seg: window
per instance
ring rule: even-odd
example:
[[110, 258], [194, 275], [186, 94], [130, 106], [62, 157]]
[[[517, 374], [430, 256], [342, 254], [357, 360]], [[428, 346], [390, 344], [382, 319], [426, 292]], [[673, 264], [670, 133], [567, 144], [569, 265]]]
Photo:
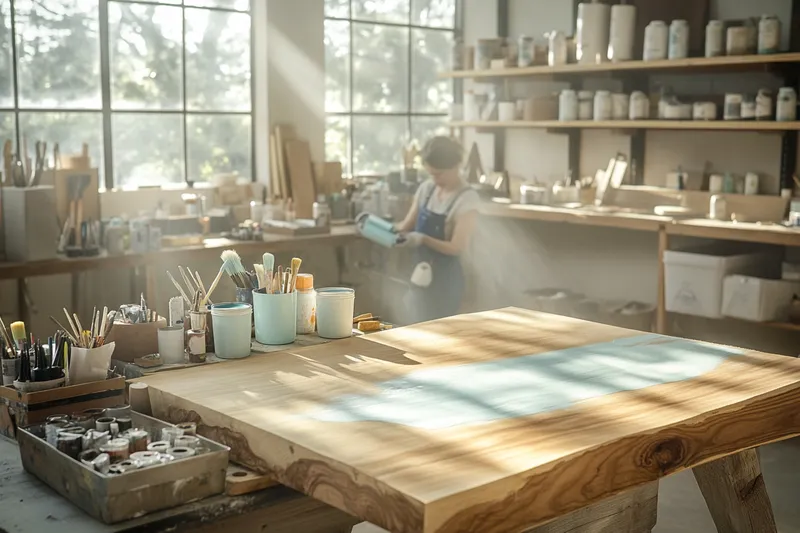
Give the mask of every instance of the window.
[[449, 69], [456, 32], [456, 0], [325, 0], [326, 126], [326, 159], [342, 161], [346, 174], [357, 175], [381, 174], [401, 168], [402, 148], [413, 139], [420, 145], [430, 136], [447, 132], [447, 117], [453, 98], [453, 81], [438, 79], [438, 72]]
[[86, 142], [107, 187], [133, 185], [140, 186], [203, 181], [217, 173], [235, 172], [248, 177], [252, 172], [250, 0], [13, 0], [0, 0], [0, 135], [32, 150], [37, 140], [48, 142], [49, 151], [58, 142], [61, 154], [78, 153]]

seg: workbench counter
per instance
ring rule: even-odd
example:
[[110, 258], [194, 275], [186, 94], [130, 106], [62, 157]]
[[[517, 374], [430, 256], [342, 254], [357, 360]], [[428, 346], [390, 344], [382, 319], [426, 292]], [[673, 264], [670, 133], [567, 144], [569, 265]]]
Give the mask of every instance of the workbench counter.
[[252, 251], [269, 251], [274, 253], [286, 251], [293, 251], [303, 247], [318, 245], [340, 246], [357, 239], [358, 235], [354, 226], [334, 226], [329, 234], [301, 236], [268, 235], [264, 241], [242, 241], [223, 238], [207, 238], [203, 245], [171, 248], [141, 254], [129, 253], [118, 255], [101, 254], [95, 257], [73, 258], [60, 257], [56, 259], [21, 263], [0, 262], [0, 279], [15, 279], [62, 274], [69, 274], [100, 269], [120, 269], [149, 266], [163, 262], [173, 261], [177, 258], [184, 261], [186, 256], [208, 257], [218, 255], [225, 249], [235, 249], [240, 255]]

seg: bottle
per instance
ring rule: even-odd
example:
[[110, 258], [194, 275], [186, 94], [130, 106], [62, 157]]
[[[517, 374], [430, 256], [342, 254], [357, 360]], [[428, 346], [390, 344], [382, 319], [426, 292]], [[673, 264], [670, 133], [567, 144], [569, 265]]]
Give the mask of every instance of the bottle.
[[637, 120], [648, 119], [650, 114], [650, 103], [646, 94], [641, 91], [634, 91], [630, 97], [630, 101], [629, 118], [632, 120]]
[[316, 328], [316, 294], [313, 284], [313, 275], [309, 274], [298, 274], [296, 282], [297, 299], [296, 310], [296, 326], [298, 334], [310, 334], [314, 332]]
[[689, 25], [687, 20], [675, 20], [670, 24], [668, 55], [669, 59], [682, 59], [688, 57], [689, 37]]
[[598, 90], [594, 96], [593, 111], [593, 117], [594, 121], [604, 121], [612, 119], [612, 104], [610, 92], [605, 90]]
[[781, 24], [779, 19], [773, 15], [762, 15], [758, 27], [758, 33], [757, 50], [758, 54], [773, 54], [778, 52], [780, 48], [781, 34]]
[[565, 89], [561, 91], [559, 98], [559, 121], [574, 121], [578, 119], [578, 100], [577, 93], [573, 90], [569, 89]]
[[518, 40], [518, 46], [517, 67], [529, 67], [534, 64], [535, 48], [534, 40], [532, 37], [521, 35]]
[[288, 198], [286, 201], [284, 211], [284, 220], [291, 223], [295, 222], [296, 218], [296, 214], [293, 202], [291, 198]]
[[779, 91], [777, 100], [776, 111], [776, 121], [792, 121], [796, 120], [797, 114], [797, 95], [795, 90], [791, 87], [782, 87]]
[[723, 22], [719, 20], [711, 20], [706, 27], [705, 46], [705, 57], [717, 57], [723, 55], [723, 47], [724, 37], [723, 39], [724, 26]]
[[316, 200], [312, 206], [312, 218], [314, 219], [316, 227], [326, 227], [330, 226], [330, 209], [326, 200], [325, 195], [318, 195]]
[[773, 116], [773, 105], [771, 93], [768, 89], [760, 89], [756, 97], [756, 120], [772, 120]]
[[614, 93], [612, 96], [612, 120], [627, 120], [629, 117], [630, 99], [629, 95], [622, 93]]
[[593, 116], [593, 109], [594, 93], [591, 91], [584, 90], [578, 92], [578, 120], [592, 120]]
[[568, 47], [565, 34], [561, 31], [551, 31], [548, 36], [549, 43], [548, 58], [548, 66], [555, 66], [567, 64], [568, 60]]
[[724, 197], [720, 195], [714, 195], [710, 197], [709, 214], [709, 218], [713, 220], [725, 220], [727, 215], [727, 203]]
[[647, 61], [654, 60], [666, 59], [668, 54], [669, 31], [665, 22], [657, 20], [652, 22], [646, 27], [645, 32], [643, 56], [643, 60]]
[[755, 120], [756, 116], [756, 102], [755, 97], [751, 94], [745, 94], [742, 99], [741, 106], [741, 120]]

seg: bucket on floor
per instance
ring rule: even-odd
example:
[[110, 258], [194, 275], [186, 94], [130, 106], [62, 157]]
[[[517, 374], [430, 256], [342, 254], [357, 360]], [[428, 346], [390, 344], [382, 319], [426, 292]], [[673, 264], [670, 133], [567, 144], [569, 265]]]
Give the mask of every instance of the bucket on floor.
[[294, 342], [297, 331], [296, 327], [297, 323], [296, 316], [297, 292], [282, 294], [267, 294], [265, 289], [259, 289], [252, 292], [254, 307], [255, 335], [257, 342], [267, 345], [282, 345]]
[[211, 314], [213, 318], [213, 323], [215, 354], [219, 357], [225, 359], [235, 359], [247, 357], [251, 354], [251, 324], [252, 308], [249, 304], [239, 303], [222, 303], [213, 305], [211, 309]]
[[352, 336], [352, 327], [354, 312], [355, 291], [351, 288], [339, 287], [317, 289], [317, 328], [319, 337], [334, 339], [346, 338]]

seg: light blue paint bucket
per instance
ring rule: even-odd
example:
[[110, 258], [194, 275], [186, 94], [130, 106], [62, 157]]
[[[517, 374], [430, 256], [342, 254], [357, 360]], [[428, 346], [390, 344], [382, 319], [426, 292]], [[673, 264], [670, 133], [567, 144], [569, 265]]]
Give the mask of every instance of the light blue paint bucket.
[[297, 323], [296, 316], [297, 292], [285, 294], [266, 294], [265, 289], [253, 290], [255, 329], [255, 334], [257, 342], [267, 345], [283, 345], [293, 343], [296, 337], [296, 327]]
[[351, 288], [339, 287], [317, 289], [317, 325], [318, 335], [323, 338], [334, 339], [351, 337], [354, 312], [355, 291]]
[[219, 357], [225, 359], [235, 359], [248, 357], [251, 352], [251, 320], [252, 308], [249, 304], [239, 303], [221, 303], [212, 306], [211, 311], [213, 326], [215, 354]]

